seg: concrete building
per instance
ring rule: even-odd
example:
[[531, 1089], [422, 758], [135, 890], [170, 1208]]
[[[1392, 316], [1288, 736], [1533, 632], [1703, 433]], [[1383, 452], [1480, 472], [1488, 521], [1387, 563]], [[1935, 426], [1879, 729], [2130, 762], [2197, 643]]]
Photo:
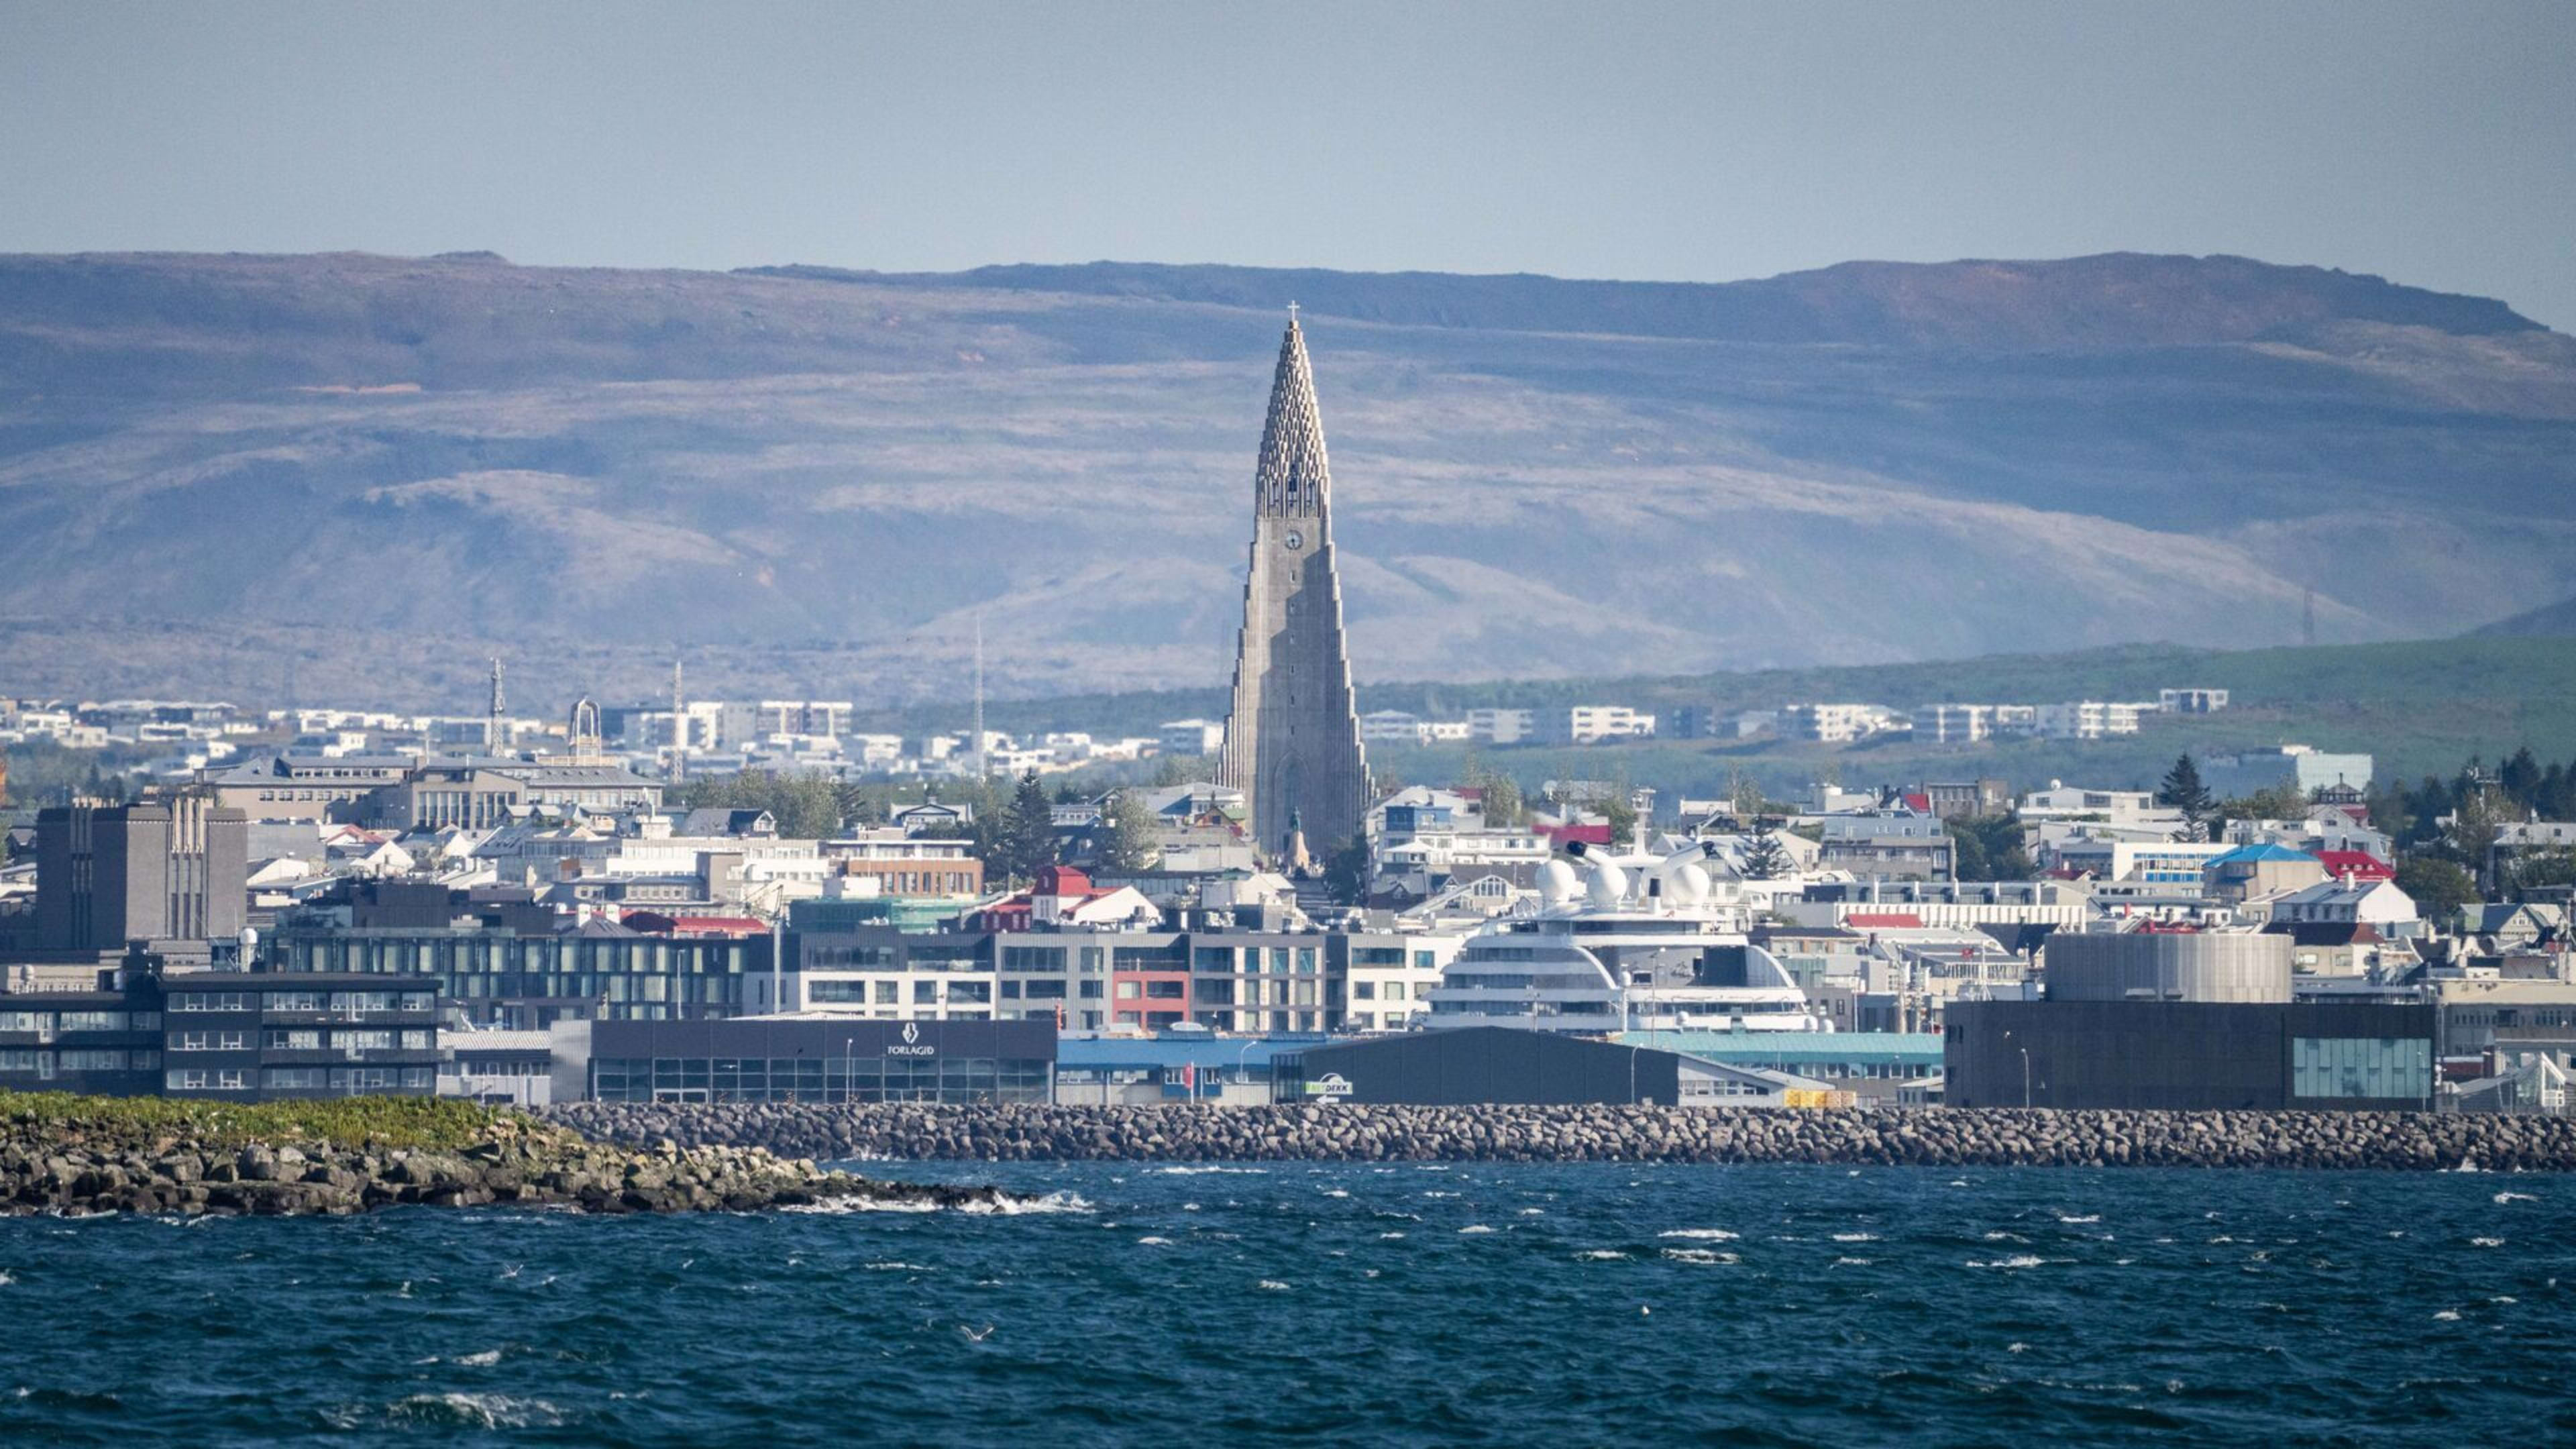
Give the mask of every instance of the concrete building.
[[2178, 1001], [2214, 1003], [2278, 1003], [2292, 1000], [2291, 942], [2283, 935], [2254, 932], [2141, 931], [2123, 932], [2057, 932], [2048, 937], [2042, 949], [2042, 977], [2049, 1002]]
[[2373, 758], [2365, 753], [2326, 753], [2309, 746], [2294, 744], [2275, 749], [2213, 756], [2199, 764], [2206, 787], [2220, 798], [2247, 796], [2264, 789], [2287, 785], [2304, 795], [2338, 785], [2364, 791], [2372, 784]]
[[1498, 745], [1518, 743], [1534, 738], [1537, 730], [1536, 715], [1532, 709], [1502, 708], [1480, 708], [1467, 711], [1466, 720], [1471, 738]]
[[1292, 316], [1280, 350], [1255, 479], [1255, 523], [1230, 711], [1219, 769], [1219, 782], [1250, 797], [1248, 835], [1264, 852], [1279, 853], [1295, 827], [1319, 856], [1359, 836], [1368, 794], [1368, 773], [1357, 721], [1330, 523], [1330, 467], [1302, 331]]
[[1824, 819], [1820, 861], [1823, 868], [1844, 870], [1864, 879], [1949, 881], [1954, 875], [1955, 845], [1941, 820], [1927, 815], [1907, 815], [1833, 816]]
[[2219, 1003], [2163, 1000], [2048, 1002], [1957, 1002], [1944, 1027], [1945, 1101], [1952, 1106], [2186, 1110], [2423, 1110], [2432, 1103], [2434, 1010], [2428, 1006], [2340, 1002]]
[[114, 807], [70, 806], [44, 809], [37, 817], [37, 949], [55, 954], [121, 954], [134, 941], [152, 942], [155, 947], [205, 957], [208, 943], [232, 943], [247, 923], [248, 824], [240, 810], [219, 805], [209, 791], [185, 791], [161, 801]]

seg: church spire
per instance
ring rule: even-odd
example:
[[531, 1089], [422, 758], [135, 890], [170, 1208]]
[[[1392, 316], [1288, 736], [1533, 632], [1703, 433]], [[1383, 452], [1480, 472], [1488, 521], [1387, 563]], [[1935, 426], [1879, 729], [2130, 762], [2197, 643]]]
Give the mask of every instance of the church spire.
[[1256, 515], [1263, 517], [1322, 517], [1329, 503], [1329, 466], [1306, 346], [1292, 305], [1291, 317], [1280, 350], [1256, 473]]

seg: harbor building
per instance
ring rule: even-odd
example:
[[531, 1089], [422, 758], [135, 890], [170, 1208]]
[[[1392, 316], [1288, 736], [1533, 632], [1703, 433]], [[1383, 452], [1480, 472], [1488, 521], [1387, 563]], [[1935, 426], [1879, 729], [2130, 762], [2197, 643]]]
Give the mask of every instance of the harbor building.
[[1951, 1106], [2195, 1110], [2301, 1110], [2430, 1109], [2436, 1009], [2428, 1005], [2293, 999], [2291, 942], [2280, 934], [2147, 929], [2122, 934], [2058, 932], [2048, 939], [2043, 954], [2044, 1001], [1955, 1001], [1943, 1024], [1945, 1102]]
[[608, 1102], [914, 1102], [962, 1105], [1047, 1102], [1051, 1097], [1057, 1034], [1050, 1022], [875, 1022], [825, 1018], [754, 1017], [722, 1021], [668, 1022], [599, 1021], [589, 1024], [589, 1099]]

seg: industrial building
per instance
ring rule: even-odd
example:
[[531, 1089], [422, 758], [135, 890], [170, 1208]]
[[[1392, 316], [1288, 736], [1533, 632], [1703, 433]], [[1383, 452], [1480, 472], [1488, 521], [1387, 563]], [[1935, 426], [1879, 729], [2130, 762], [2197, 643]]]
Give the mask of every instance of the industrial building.
[[2046, 1000], [1954, 1002], [1944, 1025], [1944, 1100], [1951, 1106], [2203, 1110], [2325, 1110], [2426, 1108], [2432, 1099], [2435, 1013], [2431, 1006], [2293, 1000], [2289, 939], [2269, 933], [2142, 930], [2123, 934], [2058, 932], [2048, 939], [2042, 960]]

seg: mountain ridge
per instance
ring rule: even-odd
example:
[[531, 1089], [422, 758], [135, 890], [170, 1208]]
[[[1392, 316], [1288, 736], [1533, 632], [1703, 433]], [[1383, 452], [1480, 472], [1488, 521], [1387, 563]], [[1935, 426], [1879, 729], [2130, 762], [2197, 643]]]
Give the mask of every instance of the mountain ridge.
[[[190, 649], [264, 687], [292, 648], [310, 673], [421, 657], [424, 641], [523, 642], [616, 680], [664, 672], [673, 649], [781, 655], [779, 687], [897, 701], [949, 690], [983, 619], [998, 688], [1031, 693], [1222, 679], [1231, 658], [1254, 443], [1284, 300], [1304, 303], [1329, 438], [1356, 667], [1363, 678], [1457, 678], [1869, 662], [2095, 646], [2146, 637], [2237, 647], [2299, 638], [2309, 594], [2329, 642], [2452, 634], [2576, 589], [2576, 343], [2503, 307], [2317, 268], [2119, 253], [2058, 263], [1856, 264], [1746, 284], [1594, 283], [1226, 269], [904, 277], [520, 267], [494, 257], [341, 255], [0, 257], [0, 604], [22, 689], [79, 693], [83, 670], [184, 620]], [[1733, 316], [1767, 320], [1767, 337], [1621, 334], [1616, 326], [1713, 329]], [[1656, 310], [1673, 287], [1698, 300], [1676, 320]]]

